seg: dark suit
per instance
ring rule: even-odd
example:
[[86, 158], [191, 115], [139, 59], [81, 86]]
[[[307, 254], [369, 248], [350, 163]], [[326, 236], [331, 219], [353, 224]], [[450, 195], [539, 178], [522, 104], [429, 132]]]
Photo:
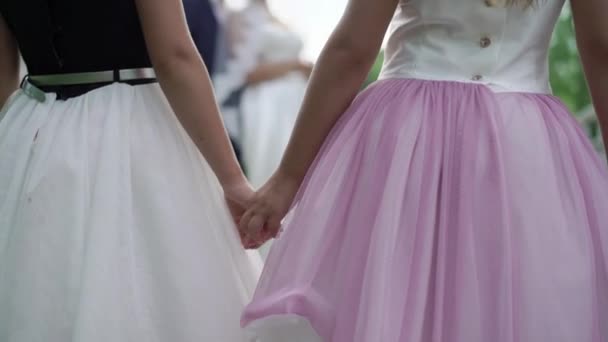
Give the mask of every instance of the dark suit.
[[215, 14], [213, 6], [210, 0], [183, 0], [183, 3], [189, 28], [194, 42], [205, 63], [210, 74], [213, 74], [215, 70], [215, 60], [218, 38], [219, 26], [218, 19]]

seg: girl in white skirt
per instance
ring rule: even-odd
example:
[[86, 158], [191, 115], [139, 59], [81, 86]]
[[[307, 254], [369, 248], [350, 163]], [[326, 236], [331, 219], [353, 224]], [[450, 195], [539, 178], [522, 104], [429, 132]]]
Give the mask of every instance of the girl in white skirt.
[[[238, 316], [254, 289], [258, 273], [258, 257], [245, 252], [230, 213], [237, 217], [252, 193], [234, 157], [214, 100], [208, 74], [191, 41], [180, 0], [99, 0], [95, 1], [3, 0], [0, 4], [0, 154], [0, 341], [7, 342], [169, 342], [242, 342]], [[19, 51], [24, 59], [30, 74], [18, 91]]]

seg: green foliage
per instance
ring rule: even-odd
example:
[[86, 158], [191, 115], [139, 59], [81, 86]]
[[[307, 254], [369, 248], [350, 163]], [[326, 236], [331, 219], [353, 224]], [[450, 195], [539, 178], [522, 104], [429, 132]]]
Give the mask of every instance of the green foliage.
[[[553, 93], [562, 100], [569, 109], [576, 115], [586, 111], [590, 108], [591, 100], [588, 90], [576, 43], [575, 33], [570, 9], [567, 5], [563, 11], [556, 26], [551, 44], [550, 55], [550, 77]], [[588, 134], [596, 143], [598, 147], [602, 147], [600, 136], [601, 132], [596, 121], [589, 121], [583, 125]]]
[[565, 8], [557, 24], [553, 37], [550, 52], [550, 78], [554, 94], [560, 98], [571, 110], [576, 113], [587, 107], [591, 102], [582, 68], [580, 62], [576, 45], [574, 30], [571, 13], [569, 8]]
[[382, 50], [377, 57], [375, 62], [371, 69], [367, 79], [364, 84], [364, 88], [368, 86], [377, 80], [381, 71], [384, 60], [384, 53]]

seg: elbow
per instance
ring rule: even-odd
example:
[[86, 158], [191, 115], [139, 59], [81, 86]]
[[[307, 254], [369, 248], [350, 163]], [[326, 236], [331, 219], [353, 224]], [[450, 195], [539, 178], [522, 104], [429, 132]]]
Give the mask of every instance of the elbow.
[[373, 44], [368, 44], [359, 39], [358, 39], [347, 34], [346, 35], [334, 37], [334, 39], [327, 45], [328, 52], [338, 58], [347, 66], [354, 69], [362, 68], [367, 69], [373, 62], [376, 58], [380, 48], [379, 46], [373, 46]]
[[200, 56], [194, 47], [185, 44], [183, 45], [176, 45], [155, 54], [151, 54], [152, 63], [156, 72], [160, 77], [178, 72], [184, 69], [192, 68], [196, 68], [197, 64], [202, 64]]

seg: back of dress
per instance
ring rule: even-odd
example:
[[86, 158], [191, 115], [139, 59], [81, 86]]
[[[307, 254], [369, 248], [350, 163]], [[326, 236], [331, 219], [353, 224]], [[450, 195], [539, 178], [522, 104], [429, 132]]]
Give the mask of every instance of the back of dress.
[[7, 22], [18, 42], [20, 50], [30, 73], [36, 75], [70, 73], [149, 67], [151, 65], [147, 52], [136, 8], [133, 0], [93, 0], [89, 1], [69, 0], [2, 0], [0, 4], [0, 12]]
[[[0, 110], [0, 342], [47, 341], [95, 342], [118, 341], [243, 342], [246, 336], [239, 329], [239, 314], [256, 283], [260, 260], [258, 255], [244, 252], [223, 197], [223, 191], [214, 173], [180, 123], [158, 83], [148, 78], [137, 78], [137, 71], [148, 71], [149, 62], [134, 0], [0, 0], [0, 30], [5, 30], [5, 20], [16, 38], [31, 75]], [[93, 79], [109, 74], [118, 74], [119, 81]]]
[[550, 93], [548, 73], [548, 50], [553, 29], [565, 0], [540, 1], [531, 7], [507, 6], [496, 4], [502, 1], [480, 0], [401, 0], [390, 28], [386, 57], [382, 78], [414, 78], [473, 82], [487, 85], [495, 91], [517, 91], [539, 93]]

